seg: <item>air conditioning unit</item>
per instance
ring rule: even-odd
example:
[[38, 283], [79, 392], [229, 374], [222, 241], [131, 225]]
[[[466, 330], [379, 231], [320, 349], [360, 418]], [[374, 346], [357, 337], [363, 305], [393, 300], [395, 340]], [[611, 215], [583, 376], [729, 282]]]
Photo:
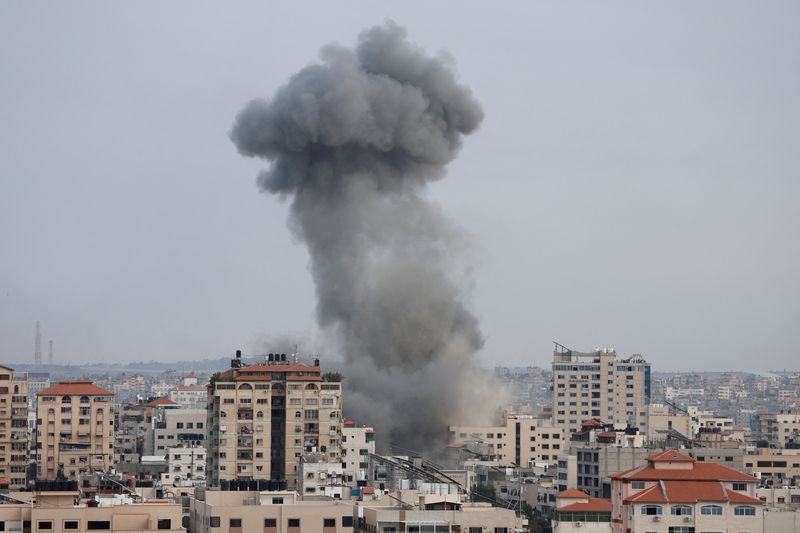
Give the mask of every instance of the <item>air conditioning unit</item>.
[[685, 516], [683, 520], [685, 522], [690, 522], [692, 521], [692, 517], [688, 516]]
[[654, 516], [653, 519], [654, 522], [659, 522], [661, 521], [661, 517], [659, 516]]
[[582, 527], [583, 523], [581, 522], [576, 522], [574, 523], [575, 527]]

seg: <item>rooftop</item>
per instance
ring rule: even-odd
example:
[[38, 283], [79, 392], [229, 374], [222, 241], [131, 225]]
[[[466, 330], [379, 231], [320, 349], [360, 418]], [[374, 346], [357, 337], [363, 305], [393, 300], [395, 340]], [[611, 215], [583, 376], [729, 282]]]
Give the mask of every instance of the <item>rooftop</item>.
[[90, 380], [64, 380], [52, 386], [37, 393], [37, 396], [52, 395], [60, 395], [103, 396], [113, 396], [114, 393], [97, 386]]

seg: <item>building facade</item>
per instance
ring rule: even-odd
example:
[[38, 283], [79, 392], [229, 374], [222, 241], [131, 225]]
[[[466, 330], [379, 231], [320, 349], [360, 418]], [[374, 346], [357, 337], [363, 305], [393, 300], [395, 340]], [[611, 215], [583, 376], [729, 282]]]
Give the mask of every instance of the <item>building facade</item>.
[[96, 386], [88, 380], [63, 381], [38, 393], [36, 441], [37, 479], [56, 479], [60, 470], [68, 478], [75, 478], [78, 474], [99, 470], [106, 471], [112, 466], [114, 457], [114, 393]]
[[564, 428], [556, 427], [550, 419], [524, 415], [507, 414], [504, 425], [496, 426], [453, 426], [449, 427], [451, 444], [458, 443], [480, 448], [502, 465], [508, 466], [515, 465], [525, 467], [538, 463], [546, 463], [554, 467], [557, 465], [557, 457], [566, 449], [566, 436]]
[[342, 428], [342, 464], [345, 483], [350, 486], [365, 486], [368, 479], [368, 456], [375, 453], [375, 436], [373, 427], [363, 426], [355, 426], [352, 422], [346, 421]]
[[552, 366], [553, 382], [553, 418], [556, 425], [566, 428], [570, 432], [580, 431], [582, 422], [590, 418], [599, 418], [620, 426], [634, 426], [645, 432], [647, 428], [647, 406], [650, 402], [651, 379], [650, 366], [639, 354], [625, 359], [618, 359], [614, 349], [600, 349], [590, 353], [580, 353], [556, 344]]
[[275, 360], [272, 354], [265, 363], [242, 366], [239, 352], [232, 362], [232, 368], [213, 377], [208, 389], [208, 479], [211, 486], [218, 486], [220, 481], [237, 479], [270, 480], [295, 489], [301, 454], [308, 453], [320, 454], [325, 461], [341, 462], [341, 418], [342, 398], [341, 383], [323, 381], [317, 360], [314, 366], [287, 363], [286, 358]]
[[733, 532], [764, 533], [763, 503], [756, 496], [758, 480], [754, 477], [713, 462], [699, 462], [674, 450], [668, 450], [649, 456], [645, 464], [612, 475], [612, 533], [646, 532], [650, 533]]
[[28, 461], [28, 400], [27, 381], [24, 374], [18, 375], [10, 367], [0, 366], [0, 477], [9, 481], [9, 487], [12, 491], [24, 488], [26, 484], [26, 473]]

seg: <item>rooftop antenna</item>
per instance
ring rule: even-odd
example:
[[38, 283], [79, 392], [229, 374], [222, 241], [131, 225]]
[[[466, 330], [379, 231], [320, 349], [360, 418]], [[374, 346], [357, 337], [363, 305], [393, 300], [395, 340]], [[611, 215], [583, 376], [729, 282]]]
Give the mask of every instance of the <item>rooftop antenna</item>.
[[53, 340], [49, 340], [49, 344], [48, 363], [49, 365], [53, 365]]
[[41, 366], [42, 362], [41, 345], [41, 340], [40, 321], [37, 320], [36, 325], [35, 347], [34, 360], [35, 365]]

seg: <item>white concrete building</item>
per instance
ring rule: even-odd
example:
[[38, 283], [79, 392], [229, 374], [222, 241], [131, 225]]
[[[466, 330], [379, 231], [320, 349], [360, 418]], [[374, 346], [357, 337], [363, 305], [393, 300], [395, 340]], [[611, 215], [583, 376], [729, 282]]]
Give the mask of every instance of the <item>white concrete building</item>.
[[162, 484], [174, 486], [192, 486], [205, 483], [206, 457], [206, 451], [204, 447], [199, 446], [195, 447], [173, 447], [167, 449], [166, 458], [168, 466], [168, 471], [161, 475]]
[[342, 428], [342, 465], [345, 484], [352, 487], [365, 485], [367, 480], [368, 456], [375, 453], [375, 437], [373, 428], [366, 426], [356, 426], [347, 420]]

